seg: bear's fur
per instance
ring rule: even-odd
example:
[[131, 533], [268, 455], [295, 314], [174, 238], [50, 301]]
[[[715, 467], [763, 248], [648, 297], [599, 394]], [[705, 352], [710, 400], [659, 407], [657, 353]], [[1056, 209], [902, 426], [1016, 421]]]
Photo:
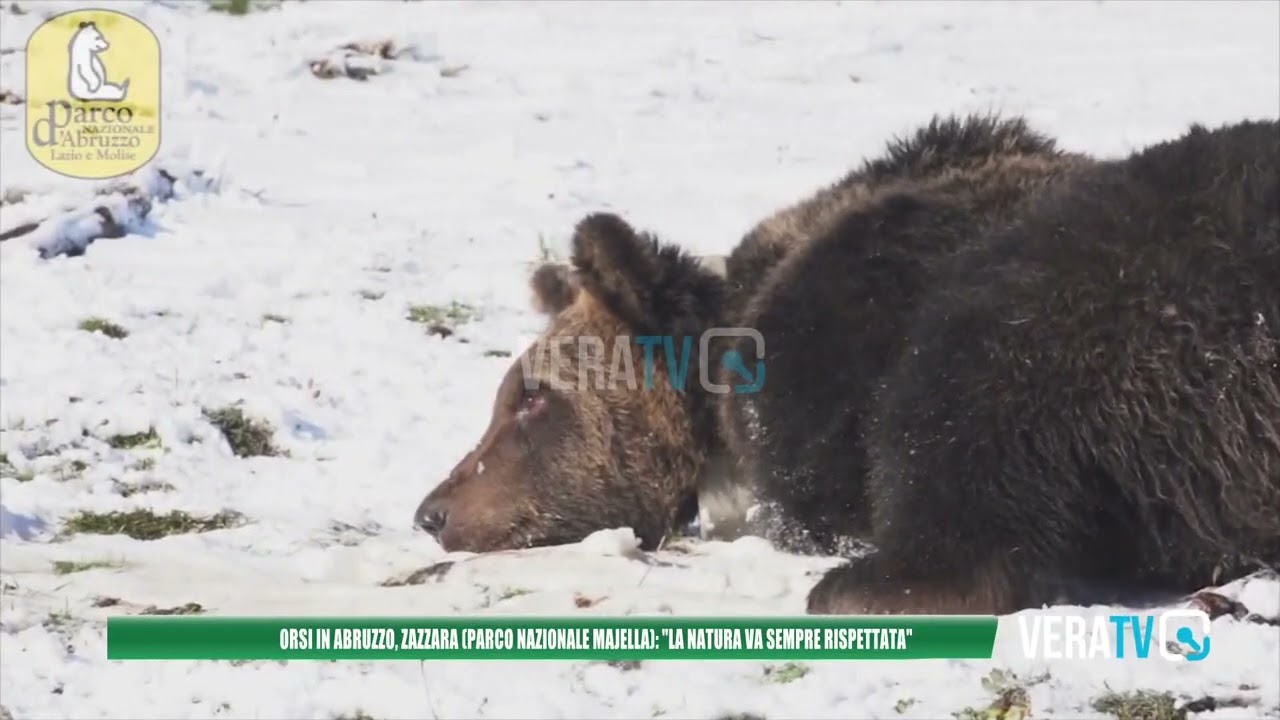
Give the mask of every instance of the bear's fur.
[[[691, 376], [698, 367], [696, 338], [707, 328], [726, 325], [786, 254], [805, 245], [844, 215], [892, 189], [921, 186], [946, 196], [981, 197], [991, 214], [1084, 159], [1056, 152], [1050, 140], [1030, 130], [1022, 120], [974, 117], [936, 119], [907, 139], [891, 142], [883, 158], [867, 162], [841, 181], [756, 226], [727, 262], [728, 286], [679, 250], [637, 233], [618, 217], [597, 214], [581, 222], [574, 233], [571, 268], [544, 265], [533, 274], [534, 306], [551, 318], [546, 332], [511, 368], [499, 391], [491, 424], [477, 446], [419, 506], [414, 522], [433, 533], [447, 549], [488, 550], [577, 540], [596, 529], [631, 526], [647, 548], [655, 545], [686, 518], [696, 491], [731, 476], [720, 472], [726, 457], [714, 411], [715, 397], [687, 380], [685, 394], [672, 391], [663, 351], [656, 352], [653, 390], [639, 390], [631, 385], [526, 391], [524, 377], [546, 386], [554, 376], [576, 382], [582, 375], [580, 357], [571, 352], [553, 373], [549, 349], [561, 338], [598, 337], [606, 344], [606, 366], [620, 338], [654, 335], [694, 338]], [[639, 382], [643, 369], [642, 352], [634, 345], [626, 372]], [[765, 392], [778, 378], [771, 369]], [[533, 402], [536, 413], [520, 409]]]
[[874, 193], [887, 187], [922, 182], [935, 182], [958, 173], [972, 172], [982, 165], [999, 159], [1040, 158], [1064, 162], [1069, 159], [1056, 150], [1053, 140], [1031, 129], [1023, 118], [973, 115], [936, 117], [909, 137], [891, 139], [882, 157], [868, 160], [842, 178], [792, 206], [780, 210], [755, 226], [731, 252], [727, 260], [728, 314], [733, 315], [759, 287], [767, 273], [792, 250], [819, 236], [852, 208], [865, 204]]
[[[775, 341], [770, 379], [804, 377], [828, 399], [758, 405], [765, 427], [796, 427], [791, 455], [812, 475], [795, 479], [869, 522], [874, 552], [828, 574], [810, 593], [809, 610], [818, 613], [1000, 613], [1062, 601], [1089, 603], [1111, 598], [1102, 589], [1189, 592], [1280, 561], [1280, 123], [1244, 122], [1211, 131], [1197, 126], [1183, 137], [1089, 169], [1049, 189], [1005, 227], [997, 227], [924, 275], [885, 252], [876, 256], [882, 270], [873, 283], [832, 285], [832, 265], [867, 262], [855, 244], [789, 280], [796, 292], [785, 302], [797, 312], [820, 307], [840, 318], [825, 325], [827, 344], [812, 344], [794, 361], [785, 356], [800, 347]], [[946, 245], [973, 233], [973, 217], [962, 208], [905, 195], [847, 222], [890, 244]], [[903, 347], [885, 362], [844, 338], [876, 318], [856, 306], [884, 311], [879, 288], [917, 287], [926, 276], [928, 285], [911, 312], [885, 332]], [[864, 489], [845, 458], [854, 440], [846, 431], [849, 416], [857, 416], [866, 448]], [[848, 382], [874, 367], [870, 394]], [[792, 318], [822, 322], [813, 311]]]
[[[1052, 140], [1030, 129], [1023, 120], [974, 117], [937, 119], [907, 139], [892, 142], [886, 158], [871, 161], [834, 186], [760, 224], [730, 256], [730, 284], [755, 285], [748, 294], [738, 290], [730, 316], [734, 325], [757, 329], [765, 339], [767, 380], [761, 393], [724, 395], [721, 404], [721, 433], [737, 466], [731, 475], [748, 486], [762, 503], [749, 530], [795, 552], [847, 553], [869, 529], [863, 485], [868, 466], [863, 436], [873, 393], [904, 347], [906, 330], [918, 301], [934, 284], [934, 265], [993, 226], [1009, 220], [1024, 201], [1090, 163], [1087, 158], [1059, 151]], [[742, 354], [754, 353], [753, 339], [740, 339], [733, 347]]]
[[[677, 392], [671, 383], [663, 349], [655, 351], [652, 385], [646, 389], [642, 336], [696, 337], [717, 324], [723, 301], [723, 281], [677, 248], [635, 231], [618, 216], [596, 213], [579, 222], [573, 235], [571, 269], [545, 264], [533, 274], [534, 306], [550, 317], [549, 327], [512, 366], [499, 388], [491, 424], [477, 446], [419, 506], [414, 523], [434, 534], [446, 550], [484, 551], [578, 541], [597, 529], [632, 527], [645, 548], [655, 548], [689, 512], [689, 505], [715, 432], [711, 397], [699, 391]], [[697, 342], [688, 366], [697, 369]]]
[[[1096, 603], [1112, 589], [1187, 592], [1280, 560], [1280, 125], [1273, 121], [1191, 132], [1122, 160], [1103, 162], [1065, 153], [1015, 119], [955, 118], [935, 122], [840, 182], [760, 224], [729, 258], [727, 282], [613, 215], [591, 215], [575, 228], [571, 269], [543, 266], [532, 277], [536, 305], [550, 316], [549, 329], [507, 372], [485, 437], [422, 503], [415, 519], [449, 550], [493, 550], [578, 540], [595, 530], [629, 525], [649, 549], [662, 543], [719, 457], [741, 461], [734, 476], [761, 494], [778, 527], [799, 530], [798, 549], [840, 551], [845, 537], [867, 538], [875, 551], [827, 574], [809, 596], [812, 613], [1001, 613], [1057, 601]], [[760, 393], [715, 397], [694, 386], [678, 393], [660, 350], [651, 387], [642, 390], [640, 335], [694, 336], [724, 324], [757, 328], [765, 338], [768, 378]], [[571, 351], [553, 363], [556, 339], [599, 338], [612, 383], [583, 385], [585, 356]], [[747, 358], [755, 351], [744, 341], [731, 347]]]

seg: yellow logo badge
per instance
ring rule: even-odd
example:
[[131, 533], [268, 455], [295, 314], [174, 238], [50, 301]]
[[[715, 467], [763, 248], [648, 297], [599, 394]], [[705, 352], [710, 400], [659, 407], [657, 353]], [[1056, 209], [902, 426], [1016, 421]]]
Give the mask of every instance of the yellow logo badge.
[[138, 170], [156, 155], [160, 142], [160, 47], [155, 34], [139, 20], [114, 10], [90, 9], [68, 12], [49, 19], [32, 33], [26, 48], [26, 146], [36, 161], [50, 170], [67, 176], [90, 179], [110, 178]]

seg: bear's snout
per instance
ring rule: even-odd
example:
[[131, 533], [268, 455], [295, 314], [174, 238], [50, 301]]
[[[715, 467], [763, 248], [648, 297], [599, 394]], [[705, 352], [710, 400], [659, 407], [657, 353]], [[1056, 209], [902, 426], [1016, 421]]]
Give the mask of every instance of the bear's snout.
[[439, 541], [447, 523], [449, 513], [447, 500], [436, 498], [434, 492], [421, 502], [414, 514], [413, 523], [415, 527], [426, 532]]
[[[511, 495], [509, 484], [502, 482], [510, 473], [500, 472], [489, 474], [482, 472], [484, 465], [480, 459], [489, 442], [482, 442], [480, 447], [470, 453], [452, 470], [447, 478], [424, 497], [414, 512], [412, 521], [415, 528], [429, 534], [445, 551], [466, 550], [480, 551], [487, 548], [492, 541], [491, 535], [497, 533], [505, 523], [503, 499]], [[500, 469], [506, 466], [496, 463]]]

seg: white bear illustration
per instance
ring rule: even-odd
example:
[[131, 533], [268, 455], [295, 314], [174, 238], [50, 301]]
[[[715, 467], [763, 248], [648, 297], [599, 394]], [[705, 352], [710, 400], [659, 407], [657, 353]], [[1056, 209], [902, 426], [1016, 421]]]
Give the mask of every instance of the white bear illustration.
[[81, 22], [69, 44], [70, 61], [69, 68], [69, 90], [72, 97], [84, 101], [98, 100], [113, 101], [121, 101], [126, 97], [129, 84], [128, 78], [118, 85], [108, 82], [104, 65], [97, 54], [109, 48], [109, 44], [93, 22]]

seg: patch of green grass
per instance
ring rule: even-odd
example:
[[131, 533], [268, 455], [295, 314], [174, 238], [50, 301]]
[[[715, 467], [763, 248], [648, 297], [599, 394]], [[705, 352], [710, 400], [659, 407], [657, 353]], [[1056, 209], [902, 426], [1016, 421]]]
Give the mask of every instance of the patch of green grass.
[[180, 615], [191, 615], [202, 614], [205, 612], [203, 607], [199, 603], [189, 602], [182, 605], [166, 608], [162, 608], [152, 605], [138, 612], [142, 615], [165, 616]]
[[78, 326], [79, 329], [88, 332], [98, 332], [103, 334], [112, 339], [124, 339], [129, 335], [128, 331], [120, 325], [100, 317], [90, 317], [81, 321]]
[[716, 718], [716, 720], [766, 720], [765, 717], [757, 714], [744, 712], [745, 713], [734, 713]]
[[261, 316], [262, 323], [269, 323], [286, 324], [290, 322], [289, 318], [285, 316], [273, 313], [266, 313]]
[[391, 578], [380, 584], [384, 587], [397, 587], [423, 584], [429, 581], [438, 582], [454, 567], [454, 561], [442, 561], [399, 577]]
[[273, 443], [273, 429], [266, 422], [248, 418], [239, 407], [227, 406], [222, 408], [212, 410], [206, 409], [204, 413], [209, 422], [219, 429], [230, 445], [233, 452], [237, 457], [277, 456], [283, 454]]
[[10, 463], [6, 454], [0, 452], [0, 477], [13, 478], [20, 482], [28, 482], [34, 479], [35, 475], [33, 471], [29, 469], [24, 471], [20, 471]]
[[153, 456], [140, 459], [134, 463], [133, 468], [140, 471], [149, 471], [155, 468], [156, 460]]
[[173, 485], [167, 482], [150, 479], [134, 484], [129, 484], [117, 483], [116, 490], [120, 496], [126, 498], [139, 493], [156, 492], [171, 492], [176, 489]]
[[361, 290], [358, 295], [363, 299], [371, 301], [375, 301], [384, 297], [385, 293], [381, 291]]
[[634, 660], [610, 660], [604, 662], [609, 666], [623, 672], [635, 671], [642, 667], [642, 662]]
[[503, 590], [498, 596], [498, 600], [502, 601], [530, 594], [532, 591], [528, 589], [519, 587], [510, 587]]
[[505, 358], [511, 357], [511, 352], [504, 350], [487, 350], [483, 352], [484, 357]]
[[352, 714], [345, 714], [347, 713], [332, 716], [332, 720], [374, 720], [374, 718], [363, 711], [363, 710], [358, 709]]
[[790, 662], [783, 665], [766, 667], [765, 672], [766, 677], [776, 684], [786, 684], [800, 679], [807, 675], [810, 671], [810, 667], [798, 663]]
[[983, 689], [996, 695], [989, 706], [980, 709], [967, 707], [951, 715], [958, 720], [1025, 720], [1030, 717], [1031, 710], [1027, 688], [1050, 679], [1046, 674], [1023, 680], [1009, 670], [993, 669], [981, 682]]
[[213, 0], [210, 4], [210, 11], [221, 12], [231, 15], [241, 16], [249, 13], [251, 8], [250, 0]]
[[123, 534], [138, 540], [154, 540], [171, 535], [206, 532], [236, 526], [242, 517], [235, 513], [224, 512], [205, 517], [194, 516], [182, 511], [174, 511], [161, 515], [145, 509], [126, 512], [99, 513], [83, 511], [66, 519], [63, 532], [70, 534], [80, 533], [104, 535]]
[[114, 435], [107, 439], [107, 444], [116, 449], [157, 448], [161, 447], [161, 441], [154, 428], [150, 428], [146, 431], [141, 433]]
[[66, 627], [75, 621], [75, 617], [67, 610], [61, 611], [51, 611], [42, 624], [47, 628], [54, 630]]
[[58, 481], [65, 482], [77, 478], [87, 468], [87, 464], [79, 460], [75, 460], [70, 462], [60, 464], [52, 470]]
[[0, 477], [11, 477], [21, 479], [20, 475], [14, 466], [9, 461], [6, 453], [0, 453]]
[[907, 710], [918, 702], [915, 698], [902, 698], [895, 703], [894, 710], [899, 714], [903, 714]]
[[416, 323], [431, 325], [442, 325], [448, 327], [453, 327], [470, 321], [478, 317], [479, 313], [473, 306], [455, 301], [451, 301], [448, 305], [413, 305], [409, 307], [407, 319]]
[[1023, 680], [1014, 672], [996, 668], [981, 680], [981, 687], [989, 692], [996, 693], [1011, 689], [1028, 687], [1040, 684], [1048, 680], [1050, 676], [1047, 673]]
[[109, 569], [117, 569], [123, 566], [119, 563], [111, 561], [98, 560], [96, 561], [56, 561], [52, 562], [54, 575], [64, 575], [96, 569], [104, 568]]
[[1095, 710], [1112, 715], [1119, 720], [1184, 720], [1187, 714], [1185, 709], [1177, 708], [1176, 698], [1168, 692], [1158, 693], [1144, 690], [1121, 693], [1110, 692], [1095, 699], [1092, 704]]

